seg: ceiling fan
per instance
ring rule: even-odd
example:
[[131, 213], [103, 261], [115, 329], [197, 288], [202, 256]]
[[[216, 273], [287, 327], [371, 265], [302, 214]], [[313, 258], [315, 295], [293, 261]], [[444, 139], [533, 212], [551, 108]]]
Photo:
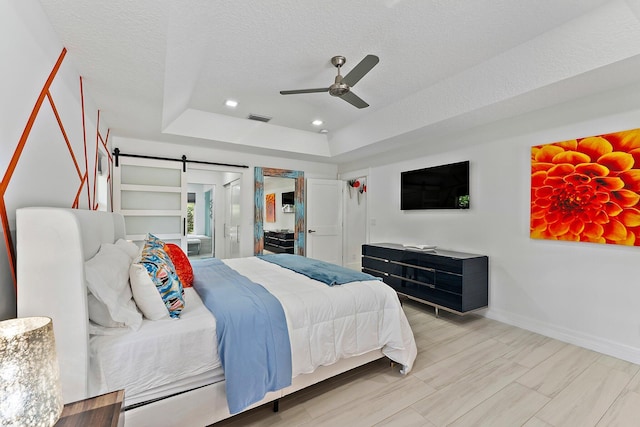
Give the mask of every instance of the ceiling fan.
[[359, 63], [345, 76], [341, 76], [340, 71], [341, 67], [345, 64], [346, 60], [345, 56], [335, 56], [331, 59], [331, 63], [338, 69], [338, 73], [333, 84], [327, 88], [321, 88], [279, 91], [283, 95], [313, 93], [327, 92], [331, 95], [342, 99], [358, 108], [365, 108], [369, 106], [366, 102], [352, 92], [351, 88], [375, 66], [379, 62], [379, 58], [374, 55], [368, 55]]

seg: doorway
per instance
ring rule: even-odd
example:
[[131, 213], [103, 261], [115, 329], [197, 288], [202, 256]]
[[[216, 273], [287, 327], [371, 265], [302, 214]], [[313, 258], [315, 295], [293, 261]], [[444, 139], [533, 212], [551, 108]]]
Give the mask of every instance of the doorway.
[[190, 182], [187, 186], [187, 256], [192, 259], [215, 257], [215, 216], [213, 199], [212, 197], [215, 193], [216, 185], [211, 183], [206, 184], [194, 183]]
[[[190, 259], [215, 257], [220, 258], [230, 258], [239, 256], [239, 243], [238, 226], [233, 229], [236, 245], [229, 245], [227, 241], [230, 226], [228, 215], [232, 210], [238, 221], [234, 224], [239, 224], [240, 212], [240, 173], [229, 172], [207, 169], [190, 168], [187, 172], [187, 253]], [[228, 198], [227, 189], [232, 186], [237, 196], [233, 198]], [[234, 208], [229, 207], [229, 203], [234, 203]]]

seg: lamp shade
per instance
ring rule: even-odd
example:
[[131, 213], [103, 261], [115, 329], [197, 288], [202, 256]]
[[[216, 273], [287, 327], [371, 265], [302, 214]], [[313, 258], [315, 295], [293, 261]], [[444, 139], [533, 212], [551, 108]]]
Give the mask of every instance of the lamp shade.
[[53, 426], [60, 416], [63, 406], [61, 387], [59, 379], [59, 368], [57, 360], [52, 320], [47, 317], [27, 317], [7, 320], [0, 322], [0, 426]]

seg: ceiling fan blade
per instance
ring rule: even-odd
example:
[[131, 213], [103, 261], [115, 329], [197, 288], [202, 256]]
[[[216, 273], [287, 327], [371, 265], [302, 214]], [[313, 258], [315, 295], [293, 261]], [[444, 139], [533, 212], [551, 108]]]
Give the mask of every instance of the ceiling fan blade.
[[313, 93], [328, 92], [329, 88], [315, 88], [313, 89], [289, 90], [281, 91], [280, 90], [280, 94], [285, 95], [296, 94]]
[[369, 106], [369, 104], [368, 104], [352, 92], [350, 91], [339, 97], [342, 99], [358, 108], [365, 108]]
[[342, 82], [350, 86], [353, 86], [365, 75], [379, 62], [379, 58], [374, 55], [367, 55], [364, 59], [353, 68], [342, 80]]

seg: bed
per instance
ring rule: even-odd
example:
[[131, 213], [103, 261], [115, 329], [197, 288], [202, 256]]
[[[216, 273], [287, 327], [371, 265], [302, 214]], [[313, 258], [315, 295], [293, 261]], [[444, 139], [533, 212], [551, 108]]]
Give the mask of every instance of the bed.
[[[143, 319], [137, 328], [112, 334], [95, 333], [95, 326], [89, 319], [90, 294], [86, 282], [87, 267], [97, 256], [103, 245], [121, 241], [125, 235], [124, 219], [120, 214], [59, 208], [24, 208], [17, 211], [17, 242], [18, 316], [50, 316], [53, 322], [65, 404], [120, 388], [125, 388], [125, 420], [127, 426], [208, 425], [231, 416], [226, 391], [229, 385], [220, 362], [216, 338], [216, 318], [205, 306], [206, 299], [191, 288], [184, 289], [184, 308], [179, 319], [167, 318], [156, 320]], [[246, 410], [282, 397], [333, 376], [383, 357], [398, 363], [403, 374], [410, 371], [417, 352], [413, 335], [395, 293], [380, 281], [370, 280], [330, 286], [257, 257], [220, 261], [225, 267], [253, 282], [258, 283], [279, 301], [285, 314], [291, 353], [291, 377], [286, 387], [265, 393], [262, 398], [241, 409]], [[200, 269], [194, 260], [193, 267], [197, 282]]]

